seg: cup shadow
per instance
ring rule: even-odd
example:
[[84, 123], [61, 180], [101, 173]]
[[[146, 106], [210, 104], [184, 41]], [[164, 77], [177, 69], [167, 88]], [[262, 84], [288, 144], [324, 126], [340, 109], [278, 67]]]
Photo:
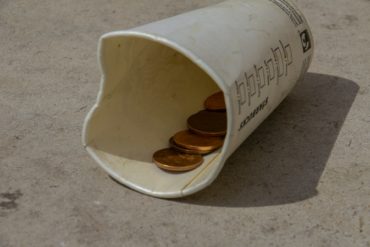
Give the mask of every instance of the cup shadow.
[[206, 189], [194, 195], [176, 200], [177, 202], [204, 205], [228, 207], [244, 207], [278, 205], [292, 203], [310, 198], [318, 194], [316, 189], [338, 135], [360, 87], [356, 83], [347, 79], [334, 76], [314, 73], [307, 73], [304, 79], [298, 83], [294, 90], [264, 122], [240, 147], [228, 160], [216, 181]]

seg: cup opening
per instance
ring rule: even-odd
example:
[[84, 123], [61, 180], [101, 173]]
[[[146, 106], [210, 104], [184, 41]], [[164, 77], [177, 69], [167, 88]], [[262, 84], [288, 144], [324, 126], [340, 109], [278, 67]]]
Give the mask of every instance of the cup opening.
[[156, 167], [152, 161], [152, 156], [155, 151], [169, 147], [169, 139], [178, 132], [187, 128], [187, 118], [193, 114], [203, 109], [205, 99], [212, 94], [220, 90], [215, 81], [201, 68], [180, 52], [164, 44], [146, 38], [130, 35], [117, 35], [101, 39], [100, 54], [101, 66], [104, 74], [101, 90], [97, 104], [87, 118], [84, 133], [84, 142], [88, 151], [109, 174], [119, 181], [132, 188], [148, 194], [165, 197], [175, 197], [181, 195], [185, 190], [203, 183], [212, 169], [216, 169], [220, 161], [221, 149], [204, 157], [205, 161], [202, 165], [193, 171], [182, 173], [168, 173]]

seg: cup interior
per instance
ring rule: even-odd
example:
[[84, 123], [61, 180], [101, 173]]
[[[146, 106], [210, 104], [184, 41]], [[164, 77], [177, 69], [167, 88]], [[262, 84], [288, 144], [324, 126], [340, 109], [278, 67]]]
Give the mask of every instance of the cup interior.
[[130, 187], [145, 193], [162, 197], [177, 197], [190, 188], [204, 183], [212, 169], [217, 169], [222, 149], [204, 157], [205, 161], [201, 166], [192, 171], [184, 173], [169, 173], [158, 168], [152, 161], [152, 156], [155, 151], [169, 147], [169, 139], [176, 133], [187, 128], [187, 118], [198, 111], [204, 109], [204, 102], [206, 98], [220, 89], [212, 78], [203, 70], [187, 57], [175, 49], [164, 44], [142, 37], [117, 35], [103, 38], [100, 43], [100, 59], [103, 76], [97, 104], [87, 118], [84, 130], [84, 143], [88, 151], [93, 157], [112, 177]]

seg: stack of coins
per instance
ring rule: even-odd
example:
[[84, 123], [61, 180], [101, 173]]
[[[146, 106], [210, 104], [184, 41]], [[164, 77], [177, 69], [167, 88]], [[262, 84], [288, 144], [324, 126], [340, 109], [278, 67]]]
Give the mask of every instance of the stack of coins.
[[184, 130], [177, 133], [169, 139], [169, 148], [160, 150], [154, 153], [153, 158], [153, 162], [160, 168], [167, 171], [176, 172], [184, 172], [192, 170], [201, 165], [204, 161], [203, 156], [209, 154], [222, 147], [227, 128], [226, 108], [223, 93], [220, 91], [207, 98], [204, 104], [205, 109], [189, 117], [187, 121], [188, 130]]

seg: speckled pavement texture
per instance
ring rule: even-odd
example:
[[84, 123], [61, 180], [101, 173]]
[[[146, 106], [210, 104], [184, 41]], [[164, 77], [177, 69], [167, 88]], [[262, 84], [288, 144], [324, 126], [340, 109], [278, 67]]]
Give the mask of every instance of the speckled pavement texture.
[[0, 0], [0, 247], [37, 246], [302, 246], [370, 246], [370, 0], [297, 0], [296, 2], [310, 20], [316, 43], [316, 52], [310, 72], [281, 105], [230, 158], [219, 177], [212, 186], [197, 194], [181, 200], [161, 200], [142, 195], [116, 183], [90, 158], [81, 146], [81, 128], [85, 115], [95, 101], [99, 86], [100, 73], [97, 66], [96, 51], [98, 38], [105, 32], [125, 29], [218, 2], [220, 0], [107, 0], [62, 0]]

